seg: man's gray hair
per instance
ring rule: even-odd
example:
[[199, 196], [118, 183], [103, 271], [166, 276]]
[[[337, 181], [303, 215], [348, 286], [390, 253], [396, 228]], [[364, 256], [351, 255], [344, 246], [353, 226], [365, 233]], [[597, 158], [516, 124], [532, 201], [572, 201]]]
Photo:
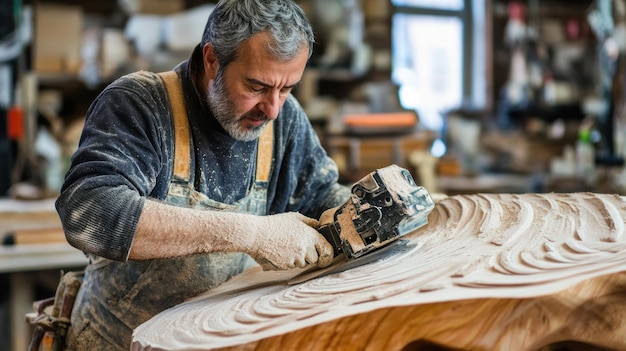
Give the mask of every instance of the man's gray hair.
[[258, 33], [267, 31], [273, 40], [268, 44], [268, 48], [275, 57], [282, 60], [288, 60], [294, 57], [304, 45], [308, 45], [310, 59], [313, 50], [314, 36], [311, 26], [302, 8], [292, 0], [220, 0], [213, 10], [208, 19], [201, 41], [202, 48], [208, 43], [212, 44], [222, 70], [235, 59], [241, 44], [246, 40]]

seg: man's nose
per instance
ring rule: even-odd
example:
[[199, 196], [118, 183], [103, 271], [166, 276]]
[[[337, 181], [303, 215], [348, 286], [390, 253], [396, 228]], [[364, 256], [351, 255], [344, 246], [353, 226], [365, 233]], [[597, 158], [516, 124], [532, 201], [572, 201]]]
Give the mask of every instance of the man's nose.
[[281, 104], [280, 96], [278, 91], [271, 91], [264, 94], [263, 99], [259, 104], [259, 108], [268, 118], [273, 119], [277, 118], [280, 110]]

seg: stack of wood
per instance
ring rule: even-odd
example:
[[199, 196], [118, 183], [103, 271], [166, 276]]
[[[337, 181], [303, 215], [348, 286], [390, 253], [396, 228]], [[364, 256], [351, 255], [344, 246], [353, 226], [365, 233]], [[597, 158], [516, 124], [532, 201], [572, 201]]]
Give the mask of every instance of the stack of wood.
[[40, 200], [25, 200], [5, 199], [0, 202], [0, 244], [5, 245], [40, 244], [57, 243], [67, 243], [59, 217], [54, 207], [54, 199]]

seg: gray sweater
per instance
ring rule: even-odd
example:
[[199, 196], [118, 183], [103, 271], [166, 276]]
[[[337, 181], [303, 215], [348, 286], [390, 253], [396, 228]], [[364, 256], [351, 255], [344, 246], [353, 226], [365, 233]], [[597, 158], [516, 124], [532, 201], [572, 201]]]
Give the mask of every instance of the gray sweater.
[[[172, 123], [166, 92], [157, 74], [146, 72], [138, 72], [119, 78], [103, 90], [88, 109], [85, 125], [79, 146], [73, 157], [56, 205], [69, 243], [83, 251], [114, 260], [123, 261], [127, 258], [145, 198], [164, 199], [173, 170], [172, 155], [174, 149]], [[304, 112], [294, 97], [290, 95], [275, 122], [273, 165], [268, 187], [268, 215], [294, 210], [316, 219], [326, 209], [344, 203], [348, 196], [348, 189], [337, 183], [338, 173], [335, 163], [328, 157]], [[229, 136], [210, 113], [204, 95], [196, 90], [191, 79], [201, 67], [201, 50], [197, 46], [190, 59], [175, 67], [181, 76], [193, 144], [191, 150], [192, 176], [196, 190], [216, 201], [231, 204], [245, 196], [253, 181], [255, 173], [256, 141], [248, 142], [237, 141]]]

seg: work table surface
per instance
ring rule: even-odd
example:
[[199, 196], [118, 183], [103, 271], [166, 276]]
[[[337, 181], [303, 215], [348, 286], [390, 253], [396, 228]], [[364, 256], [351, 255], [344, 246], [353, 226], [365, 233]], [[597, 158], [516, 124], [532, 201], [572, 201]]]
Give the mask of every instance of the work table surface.
[[[82, 269], [87, 263], [87, 259], [83, 253], [65, 242], [56, 242], [52, 243], [0, 245], [0, 273], [5, 273], [9, 275], [9, 282], [10, 346], [7, 350], [20, 351], [26, 350], [30, 339], [30, 329], [25, 320], [25, 314], [32, 311], [32, 304], [34, 300], [34, 292], [37, 281], [37, 272], [64, 269]], [[54, 199], [36, 200], [19, 200], [3, 198], [0, 201], [0, 239], [4, 240], [4, 236], [17, 230], [48, 229], [61, 229], [60, 220], [54, 206]]]
[[405, 237], [417, 245], [415, 249], [339, 273], [295, 284], [288, 284], [295, 271], [262, 271], [252, 268], [215, 289], [163, 312], [135, 329], [133, 350], [221, 350], [339, 350], [344, 351], [383, 350], [398, 351], [418, 348], [419, 343], [430, 343], [456, 350], [512, 350], [534, 351], [558, 342], [579, 342], [607, 349], [626, 350], [626, 199], [616, 195], [583, 193], [569, 194], [479, 194], [449, 197], [438, 202], [430, 215], [428, 224]]

